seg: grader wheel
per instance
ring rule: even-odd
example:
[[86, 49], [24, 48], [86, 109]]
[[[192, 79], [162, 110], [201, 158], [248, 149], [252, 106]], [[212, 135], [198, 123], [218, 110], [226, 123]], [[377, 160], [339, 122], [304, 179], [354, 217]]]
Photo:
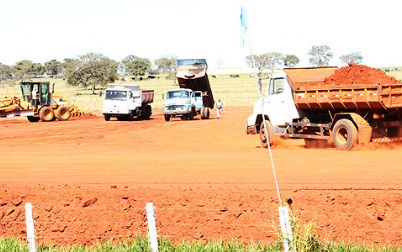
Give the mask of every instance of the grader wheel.
[[45, 106], [41, 108], [39, 112], [39, 117], [41, 121], [45, 122], [49, 122], [53, 120], [54, 118], [54, 113], [52, 108], [47, 106]]
[[65, 106], [59, 106], [59, 108], [55, 111], [55, 115], [57, 119], [61, 121], [65, 121], [69, 120], [70, 116], [71, 118], [71, 113], [70, 108], [69, 108]]

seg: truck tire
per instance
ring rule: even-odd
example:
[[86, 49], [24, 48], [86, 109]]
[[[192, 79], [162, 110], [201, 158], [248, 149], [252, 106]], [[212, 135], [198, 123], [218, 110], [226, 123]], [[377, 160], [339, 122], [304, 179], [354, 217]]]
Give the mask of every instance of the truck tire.
[[305, 148], [309, 148], [307, 149], [314, 148], [324, 148], [328, 147], [328, 141], [319, 139], [311, 139], [308, 138], [304, 139], [305, 143]]
[[152, 114], [152, 110], [151, 106], [147, 105], [144, 108], [143, 112], [144, 114], [142, 115], [142, 119], [147, 120], [149, 120]]
[[358, 141], [358, 132], [356, 127], [353, 123], [353, 122], [347, 119], [341, 119], [335, 123], [331, 136], [332, 140], [333, 145], [334, 144], [335, 148], [342, 150], [349, 150], [353, 148], [357, 143]]
[[104, 115], [105, 122], [106, 121], [110, 121], [110, 117], [111, 119], [110, 115]]
[[39, 117], [29, 116], [27, 118], [29, 122], [39, 122], [40, 118]]
[[[264, 122], [261, 122], [260, 129], [260, 131], [259, 136], [260, 134], [260, 139], [261, 147], [266, 148], [268, 148], [268, 143], [267, 138], [265, 134], [265, 131]], [[267, 127], [268, 131], [269, 145], [272, 146], [274, 145], [273, 137], [273, 133], [272, 124], [269, 122], [271, 121], [266, 120]]]
[[204, 107], [202, 108], [201, 109], [201, 119], [209, 119], [210, 113], [210, 111], [208, 107]]
[[208, 106], [206, 109], [205, 115], [205, 119], [209, 119], [210, 115], [210, 109]]
[[58, 120], [63, 121], [68, 121], [71, 116], [71, 112], [69, 108], [65, 106], [59, 106], [59, 107], [55, 112], [55, 116]]
[[389, 128], [387, 129], [388, 137], [402, 137], [402, 127], [392, 127], [394, 128]]
[[45, 122], [49, 122], [54, 120], [54, 112], [52, 108], [48, 106], [45, 106], [41, 108], [39, 112], [39, 117], [41, 121]]
[[191, 111], [188, 116], [188, 120], [193, 120], [194, 118], [194, 113], [195, 112]]
[[204, 108], [201, 108], [200, 112], [201, 118], [201, 119], [205, 119], [205, 113], [204, 115], [205, 111]]
[[171, 116], [169, 115], [164, 115], [164, 118], [166, 122], [170, 121]]

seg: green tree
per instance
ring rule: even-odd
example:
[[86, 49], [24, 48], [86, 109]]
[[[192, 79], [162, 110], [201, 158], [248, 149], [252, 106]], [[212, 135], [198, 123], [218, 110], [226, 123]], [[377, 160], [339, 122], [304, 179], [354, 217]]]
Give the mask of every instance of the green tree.
[[158, 69], [160, 73], [171, 73], [176, 71], [176, 65], [177, 57], [163, 57], [155, 60], [154, 62]]
[[312, 46], [308, 53], [311, 57], [310, 56], [309, 62], [314, 66], [328, 66], [328, 65], [330, 61], [333, 57], [333, 55], [329, 46], [325, 45], [322, 45], [318, 46]]
[[149, 59], [145, 58], [141, 58], [133, 55], [129, 55], [122, 60], [123, 67], [126, 74], [131, 75], [136, 77], [139, 76], [143, 76], [148, 73], [151, 69], [151, 63]]
[[97, 85], [105, 86], [109, 83], [114, 82], [117, 78], [117, 62], [102, 55], [103, 54], [91, 53], [85, 54], [87, 55], [80, 56], [78, 60], [68, 60], [68, 61], [65, 73], [67, 80], [68, 84], [76, 86], [91, 87], [92, 91], [92, 94], [95, 94], [95, 90]]
[[[255, 66], [258, 70], [259, 71], [259, 75], [261, 75], [264, 69], [269, 69], [274, 70], [276, 66], [281, 66], [283, 63], [284, 58], [283, 54], [276, 52], [270, 52], [258, 55], [254, 55], [254, 60]], [[246, 57], [246, 62], [249, 66], [253, 67], [253, 59], [251, 55], [247, 56]]]
[[33, 62], [29, 60], [21, 60], [16, 63], [14, 67], [15, 77], [16, 81], [25, 81], [31, 79], [33, 76]]
[[300, 61], [300, 59], [295, 55], [293, 55], [289, 54], [291, 55], [286, 55], [284, 58], [284, 66], [292, 68], [296, 66]]
[[4, 64], [0, 63], [0, 86], [4, 84], [9, 84], [9, 85], [13, 84], [14, 71], [12, 67]]
[[343, 64], [353, 63], [357, 64], [361, 64], [363, 60], [363, 57], [360, 52], [351, 52], [353, 53], [343, 55], [339, 57]]
[[63, 69], [63, 64], [55, 59], [49, 61], [44, 63], [45, 73], [51, 76], [56, 76], [62, 73]]
[[45, 73], [45, 69], [43, 65], [40, 63], [33, 63], [32, 66], [32, 73], [34, 76], [37, 75], [43, 75]]

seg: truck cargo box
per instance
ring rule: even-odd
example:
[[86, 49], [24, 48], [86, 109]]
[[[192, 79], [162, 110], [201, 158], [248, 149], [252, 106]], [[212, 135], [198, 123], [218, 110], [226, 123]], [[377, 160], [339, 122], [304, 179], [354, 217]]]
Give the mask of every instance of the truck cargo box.
[[402, 108], [402, 83], [385, 83], [367, 84], [363, 83], [359, 84], [328, 84], [323, 80], [333, 74], [338, 69], [335, 67], [321, 67], [319, 68], [305, 68], [283, 69], [288, 77], [289, 84], [292, 86], [295, 104], [300, 110], [372, 110], [377, 111], [387, 109]]

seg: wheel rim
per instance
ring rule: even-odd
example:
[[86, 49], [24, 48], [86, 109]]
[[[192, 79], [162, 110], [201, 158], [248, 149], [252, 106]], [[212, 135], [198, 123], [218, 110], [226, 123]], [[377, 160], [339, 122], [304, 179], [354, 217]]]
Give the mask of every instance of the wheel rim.
[[347, 143], [349, 135], [347, 129], [343, 127], [341, 127], [341, 129], [340, 127], [336, 133], [335, 137], [338, 144], [343, 145]]
[[43, 114], [44, 115], [44, 119], [47, 121], [49, 121], [53, 119], [53, 114], [51, 110], [50, 109], [46, 109]]
[[69, 115], [68, 111], [69, 112], [67, 108], [62, 108], [60, 111], [60, 115], [61, 119], [66, 120], [64, 119], [68, 119]]

